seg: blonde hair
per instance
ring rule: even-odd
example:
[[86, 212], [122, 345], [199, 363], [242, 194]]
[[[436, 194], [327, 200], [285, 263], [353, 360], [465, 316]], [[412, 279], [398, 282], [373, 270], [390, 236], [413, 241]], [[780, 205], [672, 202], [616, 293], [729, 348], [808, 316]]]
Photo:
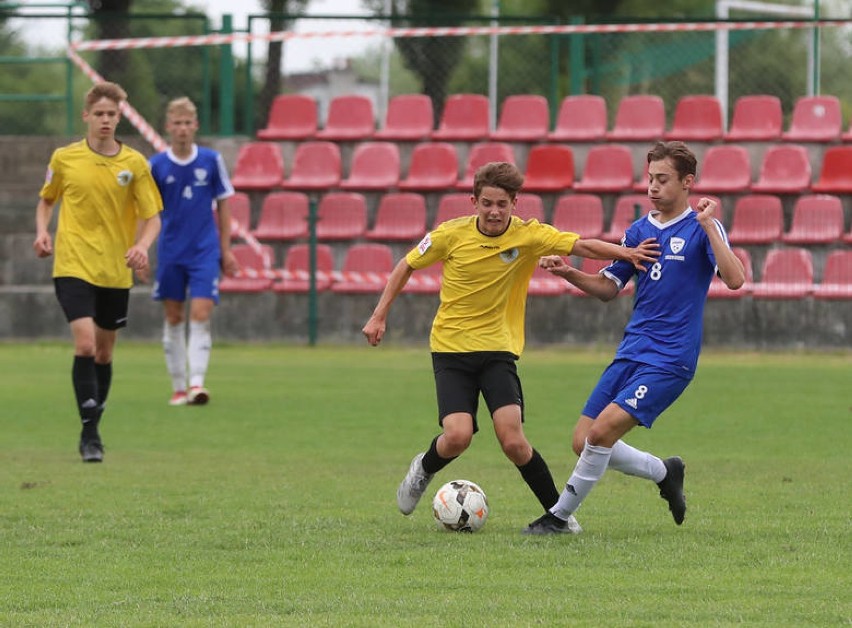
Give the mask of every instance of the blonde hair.
[[109, 82], [101, 82], [96, 84], [86, 93], [84, 107], [86, 111], [90, 110], [94, 104], [103, 98], [110, 100], [118, 105], [127, 100], [127, 94], [121, 86], [115, 83]]
[[192, 100], [187, 97], [180, 97], [170, 101], [167, 106], [166, 113], [167, 116], [185, 114], [193, 117], [197, 117], [197, 109]]

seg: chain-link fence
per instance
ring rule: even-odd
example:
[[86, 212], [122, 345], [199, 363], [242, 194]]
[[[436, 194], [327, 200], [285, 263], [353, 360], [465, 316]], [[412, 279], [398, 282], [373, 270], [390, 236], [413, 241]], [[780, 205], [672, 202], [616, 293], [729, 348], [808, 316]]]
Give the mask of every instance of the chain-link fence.
[[[740, 95], [769, 93], [780, 98], [787, 123], [797, 97], [813, 93], [832, 94], [841, 100], [845, 124], [852, 118], [852, 86], [847, 75], [852, 55], [852, 20], [824, 21], [819, 28], [762, 25], [751, 29], [730, 21], [731, 30], [719, 31], [709, 22], [702, 31], [668, 23], [668, 31], [655, 31], [647, 24], [637, 33], [625, 27], [616, 32], [446, 35], [445, 29], [419, 24], [420, 36], [384, 37], [388, 22], [379, 18], [295, 18], [291, 16], [250, 16], [243, 30], [225, 19], [222, 32], [236, 35], [229, 45], [174, 46], [172, 37], [210, 34], [210, 21], [203, 15], [131, 15], [126, 19], [95, 19], [79, 14], [0, 20], [0, 29], [35, 20], [44, 25], [59, 23], [74, 41], [104, 38], [162, 37], [158, 44], [140, 49], [113, 49], [81, 54], [103, 77], [125, 85], [133, 105], [155, 128], [160, 128], [165, 102], [178, 95], [188, 95], [199, 103], [203, 135], [251, 135], [266, 122], [272, 93], [303, 93], [316, 98], [321, 125], [331, 99], [342, 94], [366, 94], [373, 102], [379, 127], [389, 98], [404, 93], [424, 93], [432, 97], [436, 123], [448, 94], [479, 93], [491, 98], [492, 125], [505, 98], [514, 94], [538, 94], [549, 100], [552, 125], [562, 99], [569, 94], [599, 94], [607, 100], [610, 126], [614, 120], [617, 103], [628, 94], [656, 94], [663, 99], [669, 124], [678, 99], [687, 94], [720, 94], [724, 111], [730, 112]], [[0, 55], [0, 133], [8, 135], [55, 134], [78, 130], [79, 103], [89, 81], [64, 58], [64, 42], [33, 50], [9, 37]], [[458, 22], [460, 28], [547, 26], [540, 18], [503, 18], [479, 17]], [[281, 20], [290, 30], [280, 49], [280, 74], [265, 67], [277, 44], [264, 41], [274, 20]], [[720, 47], [720, 33], [726, 33], [724, 49]]]

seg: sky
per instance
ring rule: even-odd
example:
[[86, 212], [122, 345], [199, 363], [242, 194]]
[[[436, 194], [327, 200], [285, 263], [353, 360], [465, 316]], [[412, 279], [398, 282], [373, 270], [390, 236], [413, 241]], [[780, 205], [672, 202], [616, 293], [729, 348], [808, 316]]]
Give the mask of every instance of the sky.
[[[289, 42], [283, 70], [287, 73], [305, 71], [315, 67], [327, 67], [349, 56], [356, 56], [367, 47], [379, 44], [376, 38], [355, 36], [346, 38], [293, 39]], [[208, 15], [214, 28], [221, 27], [221, 16], [226, 13], [232, 14], [234, 28], [241, 31], [248, 26], [248, 15], [262, 15], [261, 1], [254, 0], [188, 0], [185, 4], [201, 7]], [[26, 40], [33, 44], [53, 47], [65, 40], [66, 26], [63, 19], [31, 19], [12, 22]], [[375, 29], [379, 24], [358, 20], [305, 20], [296, 21], [296, 32], [355, 30]], [[361, 0], [310, 0], [308, 12], [314, 15], [363, 15], [368, 13], [361, 5]], [[30, 12], [42, 12], [59, 13], [59, 9], [39, 9], [37, 5], [44, 5], [46, 0], [22, 0], [20, 4], [33, 6]], [[245, 56], [245, 45], [236, 44], [234, 50], [235, 54]], [[255, 23], [252, 31], [259, 34], [268, 32]], [[265, 54], [265, 45], [259, 43], [261, 52], [255, 46], [254, 55]], [[143, 0], [136, 0], [140, 5]]]

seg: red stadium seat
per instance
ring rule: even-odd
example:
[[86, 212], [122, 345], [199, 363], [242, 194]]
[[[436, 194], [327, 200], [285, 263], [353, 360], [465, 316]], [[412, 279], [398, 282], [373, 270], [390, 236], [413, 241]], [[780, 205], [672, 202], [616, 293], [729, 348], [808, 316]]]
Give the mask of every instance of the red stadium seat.
[[754, 194], [741, 196], [737, 199], [734, 209], [731, 227], [728, 233], [729, 241], [733, 244], [749, 245], [768, 244], [780, 241], [783, 230], [783, 210], [780, 198], [773, 195]]
[[343, 95], [332, 98], [329, 109], [325, 127], [315, 134], [318, 139], [337, 141], [346, 141], [370, 139], [375, 131], [375, 119], [372, 101], [365, 96], [355, 95]]
[[347, 250], [340, 276], [332, 285], [331, 291], [341, 293], [377, 293], [383, 290], [394, 264], [392, 250], [388, 245], [373, 243], [367, 244], [354, 244]]
[[421, 141], [429, 138], [432, 132], [434, 123], [434, 116], [431, 98], [423, 94], [405, 94], [392, 97], [389, 102], [384, 126], [373, 135], [376, 139], [400, 141]]
[[580, 234], [584, 238], [601, 238], [604, 230], [604, 215], [602, 202], [600, 196], [589, 194], [561, 195], [557, 200], [553, 212], [552, 225], [561, 231], [567, 231]]
[[317, 223], [316, 228], [317, 239], [327, 241], [355, 240], [365, 235], [367, 224], [367, 209], [365, 197], [359, 193], [349, 192], [331, 192], [324, 195], [319, 202]]
[[376, 217], [374, 227], [366, 232], [365, 237], [370, 240], [410, 242], [420, 239], [426, 232], [426, 205], [424, 197], [417, 193], [388, 193], [383, 196], [376, 211]]
[[447, 221], [463, 216], [475, 215], [476, 211], [472, 203], [470, 194], [456, 193], [449, 193], [442, 196], [440, 199], [437, 212], [433, 224], [433, 230], [441, 224]]
[[721, 139], [724, 134], [721, 104], [716, 96], [708, 95], [688, 95], [680, 98], [676, 105], [672, 127], [665, 137], [670, 140], [695, 141], [712, 141]]
[[438, 262], [425, 268], [417, 270], [412, 274], [402, 292], [420, 294], [436, 294], [440, 292], [443, 264]]
[[472, 145], [468, 155], [464, 175], [456, 184], [456, 189], [467, 191], [471, 191], [473, 186], [474, 176], [477, 170], [484, 165], [491, 162], [506, 162], [514, 164], [515, 160], [514, 152], [510, 144], [501, 142], [485, 142]]
[[528, 295], [533, 296], [558, 296], [564, 294], [568, 291], [568, 283], [562, 278], [554, 275], [537, 265], [528, 285]]
[[827, 257], [822, 282], [814, 286], [814, 297], [821, 299], [852, 299], [852, 250], [832, 250]]
[[606, 102], [603, 97], [595, 95], [577, 95], [565, 97], [561, 103], [554, 129], [547, 137], [552, 141], [581, 142], [594, 142], [604, 139], [607, 127], [607, 117]]
[[819, 178], [812, 186], [813, 191], [818, 192], [845, 194], [852, 194], [852, 146], [833, 146], [826, 149], [823, 155], [823, 160]]
[[276, 241], [284, 241], [300, 239], [308, 237], [309, 231], [308, 221], [309, 207], [309, 201], [306, 194], [299, 192], [271, 192], [264, 197], [259, 220], [256, 228], [252, 231], [252, 235], [259, 240]]
[[714, 274], [709, 287], [708, 298], [731, 299], [737, 299], [750, 294], [752, 289], [753, 279], [753, 269], [751, 257], [747, 249], [732, 246], [732, 250], [742, 263], [744, 268], [745, 282], [738, 290], [730, 290], [719, 277]]
[[662, 98], [655, 95], [633, 95], [622, 98], [619, 104], [613, 129], [607, 135], [607, 139], [617, 141], [641, 141], [661, 139], [665, 131], [665, 106]]
[[502, 141], [521, 141], [528, 142], [541, 140], [546, 137], [549, 127], [549, 112], [547, 100], [540, 95], [509, 95], [503, 102], [497, 128], [490, 134], [491, 140]]
[[392, 142], [365, 142], [357, 146], [352, 154], [350, 176], [341, 182], [340, 187], [347, 190], [385, 190], [396, 187], [399, 183], [400, 169], [400, 156], [397, 144]]
[[[295, 244], [287, 250], [283, 272], [284, 276], [278, 281], [273, 284], [272, 288], [275, 292], [294, 293], [307, 293], [310, 289], [310, 244]], [[316, 288], [317, 292], [328, 290], [331, 286], [334, 263], [331, 247], [325, 244], [316, 244]]]
[[790, 244], [829, 244], [842, 240], [844, 225], [844, 215], [842, 202], [839, 197], [831, 195], [805, 195], [799, 197], [794, 206], [790, 230], [782, 236], [784, 242]]
[[230, 247], [240, 267], [239, 276], [235, 277], [224, 276], [219, 282], [219, 292], [244, 293], [262, 292], [271, 288], [273, 281], [272, 268], [274, 257], [271, 245], [261, 245], [260, 251], [247, 244], [238, 244]]
[[698, 193], [734, 193], [747, 191], [751, 184], [751, 168], [749, 154], [745, 147], [725, 144], [710, 146], [705, 153], [699, 175], [692, 189]]
[[832, 142], [840, 139], [842, 127], [842, 116], [840, 102], [836, 96], [806, 96], [798, 99], [795, 103], [789, 130], [782, 135], [784, 140], [798, 142]]
[[280, 186], [285, 172], [283, 158], [277, 144], [265, 142], [248, 142], [240, 146], [231, 182], [236, 189], [251, 190], [271, 190]]
[[845, 142], [852, 142], [852, 123], [850, 123], [850, 126], [847, 132], [843, 134], [841, 139]]
[[341, 173], [341, 159], [340, 150], [337, 144], [325, 141], [310, 141], [299, 144], [296, 149], [291, 174], [281, 185], [285, 188], [323, 191], [339, 186]]
[[474, 141], [486, 139], [490, 133], [490, 117], [489, 102], [487, 97], [479, 94], [457, 94], [447, 97], [438, 127], [432, 133], [432, 139], [446, 141]]
[[634, 176], [630, 149], [625, 146], [613, 144], [602, 144], [591, 147], [587, 156], [582, 178], [573, 185], [575, 190], [585, 192], [624, 192], [632, 189]]
[[776, 96], [770, 95], [749, 95], [738, 98], [735, 104], [732, 120], [729, 131], [725, 137], [726, 141], [740, 142], [745, 141], [771, 141], [780, 139], [782, 132], [782, 108], [780, 99]]
[[805, 147], [795, 144], [777, 144], [769, 147], [764, 154], [758, 178], [751, 186], [752, 191], [756, 192], [782, 194], [782, 193], [799, 194], [810, 190], [812, 173], [809, 156]]
[[[235, 192], [232, 196], [228, 198], [228, 207], [232, 223], [231, 228], [231, 240], [241, 237], [240, 230], [246, 233], [250, 232], [251, 210], [250, 198], [247, 194], [240, 192]], [[233, 222], [236, 221], [238, 229], [234, 229]]]
[[544, 208], [542, 198], [538, 195], [530, 193], [522, 192], [517, 195], [515, 212], [514, 210], [513, 214], [524, 220], [536, 219], [539, 222], [544, 222]]
[[271, 106], [267, 123], [267, 127], [258, 131], [257, 135], [258, 139], [271, 141], [282, 140], [303, 140], [312, 138], [316, 134], [318, 123], [317, 104], [314, 98], [299, 94], [282, 94], [275, 97]]
[[609, 229], [604, 232], [601, 236], [602, 240], [615, 243], [620, 242], [629, 226], [639, 218], [647, 214], [654, 209], [653, 205], [650, 200], [646, 195], [636, 194], [624, 194], [617, 199]]
[[770, 249], [763, 264], [760, 281], [753, 285], [753, 297], [760, 299], [797, 299], [805, 297], [812, 292], [814, 277], [811, 252], [806, 249], [802, 248]]
[[423, 142], [415, 146], [412, 152], [408, 176], [400, 181], [399, 188], [403, 190], [432, 190], [437, 191], [454, 187], [458, 179], [458, 160], [455, 148], [452, 144], [443, 142]]
[[524, 185], [524, 190], [536, 192], [562, 192], [573, 187], [575, 167], [573, 153], [569, 146], [543, 144], [534, 146], [530, 150], [527, 157]]

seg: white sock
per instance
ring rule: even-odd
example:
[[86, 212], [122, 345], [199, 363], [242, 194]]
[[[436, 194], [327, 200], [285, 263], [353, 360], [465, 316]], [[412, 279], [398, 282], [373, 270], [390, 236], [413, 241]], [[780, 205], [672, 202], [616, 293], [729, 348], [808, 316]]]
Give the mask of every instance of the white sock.
[[590, 445], [587, 441], [572, 474], [569, 479], [557, 502], [549, 511], [561, 519], [566, 520], [578, 509], [584, 499], [604, 473], [606, 469], [612, 452], [611, 448]]
[[666, 474], [666, 469], [661, 459], [649, 453], [637, 449], [620, 440], [614, 444], [609, 462], [608, 467], [626, 474], [648, 479], [657, 483], [663, 480]]
[[189, 328], [189, 375], [191, 387], [199, 386], [203, 386], [205, 377], [208, 367], [212, 344], [212, 340], [209, 321], [190, 321]]
[[163, 332], [163, 344], [167, 368], [172, 381], [173, 392], [186, 391], [186, 373], [187, 353], [185, 327], [183, 322], [173, 325], [165, 321]]

